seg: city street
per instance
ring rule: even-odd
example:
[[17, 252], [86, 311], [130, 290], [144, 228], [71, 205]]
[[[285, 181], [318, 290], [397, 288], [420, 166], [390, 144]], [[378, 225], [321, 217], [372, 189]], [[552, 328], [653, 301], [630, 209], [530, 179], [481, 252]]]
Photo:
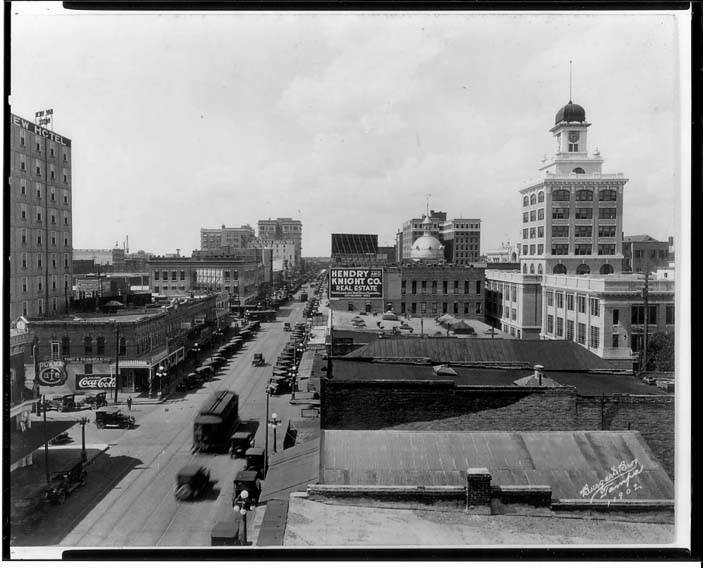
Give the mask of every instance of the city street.
[[[255, 338], [234, 354], [216, 377], [197, 391], [173, 394], [159, 404], [135, 404], [132, 411], [138, 422], [133, 430], [111, 429], [97, 430], [93, 421], [86, 428], [87, 444], [108, 443], [110, 448], [90, 465], [86, 485], [70, 497], [63, 505], [51, 507], [30, 535], [17, 534], [14, 544], [18, 546], [113, 547], [210, 546], [210, 530], [217, 521], [234, 518], [231, 508], [233, 478], [244, 465], [244, 460], [232, 460], [228, 454], [193, 454], [191, 450], [193, 435], [193, 419], [209, 394], [216, 390], [232, 390], [239, 394], [240, 418], [258, 420], [260, 424], [256, 436], [256, 445], [264, 447], [265, 441], [266, 384], [271, 374], [271, 366], [291, 334], [283, 331], [283, 322], [304, 321], [302, 314], [305, 303], [295, 302], [280, 308], [276, 322], [263, 323]], [[210, 468], [214, 484], [209, 493], [195, 501], [179, 502], [174, 497], [176, 474], [184, 466], [192, 463], [203, 464]], [[270, 412], [277, 412], [282, 418], [291, 414], [290, 395], [270, 398]], [[251, 366], [254, 352], [262, 352], [267, 364], [262, 367]], [[285, 421], [276, 431], [277, 445], [281, 450], [285, 431]], [[274, 442], [270, 437], [270, 452]]]

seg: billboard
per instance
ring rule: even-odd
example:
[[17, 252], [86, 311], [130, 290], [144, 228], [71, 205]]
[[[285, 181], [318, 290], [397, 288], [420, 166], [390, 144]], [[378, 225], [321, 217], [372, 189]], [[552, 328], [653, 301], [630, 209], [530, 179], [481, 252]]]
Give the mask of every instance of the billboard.
[[62, 385], [66, 382], [67, 376], [64, 361], [44, 361], [39, 363], [39, 376], [37, 381], [40, 385], [52, 387]]
[[329, 298], [383, 298], [383, 268], [377, 268], [365, 269], [357, 268], [330, 268], [330, 281]]
[[113, 375], [105, 374], [77, 374], [75, 378], [76, 380], [76, 390], [97, 389], [111, 389], [115, 387], [115, 379]]

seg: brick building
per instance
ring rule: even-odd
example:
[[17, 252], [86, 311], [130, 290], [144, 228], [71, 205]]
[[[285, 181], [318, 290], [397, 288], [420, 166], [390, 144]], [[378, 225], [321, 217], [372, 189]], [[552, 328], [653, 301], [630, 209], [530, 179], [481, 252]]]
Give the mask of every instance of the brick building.
[[[613, 366], [572, 342], [558, 341], [493, 340], [444, 338], [378, 340], [343, 357], [332, 359], [332, 378], [321, 380], [321, 429], [326, 430], [370, 430], [379, 429], [456, 431], [638, 430], [668, 473], [674, 477], [674, 397], [617, 370]], [[440, 364], [449, 365], [453, 373], [441, 370]]]
[[159, 366], [164, 366], [167, 371], [179, 365], [197, 341], [204, 341], [211, 330], [229, 326], [229, 300], [226, 294], [194, 298], [185, 298], [167, 305], [108, 315], [87, 314], [70, 318], [30, 321], [29, 328], [35, 338], [34, 355], [25, 358], [27, 376], [32, 380], [36, 378], [41, 392], [49, 397], [56, 394], [82, 393], [88, 390], [107, 390], [106, 384], [114, 388], [115, 358], [119, 352], [119, 390], [129, 392], [146, 392], [154, 394], [164, 386], [158, 384], [156, 373]]
[[670, 248], [673, 243], [673, 238], [671, 237], [666, 241], [659, 241], [648, 235], [632, 235], [623, 237], [623, 271], [628, 272], [643, 273], [647, 270], [651, 273], [662, 267], [667, 267], [672, 260], [674, 259], [670, 257]]
[[72, 209], [71, 140], [11, 113], [9, 138], [10, 143], [9, 212], [9, 318], [12, 322], [22, 315], [29, 318], [43, 317], [66, 312], [72, 285]]

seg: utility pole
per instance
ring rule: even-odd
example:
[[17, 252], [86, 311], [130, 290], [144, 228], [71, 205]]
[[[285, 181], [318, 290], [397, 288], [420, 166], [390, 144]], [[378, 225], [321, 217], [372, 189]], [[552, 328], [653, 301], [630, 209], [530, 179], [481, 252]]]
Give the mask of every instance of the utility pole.
[[116, 331], [115, 350], [115, 386], [114, 403], [117, 404], [118, 400], [119, 373], [119, 355], [120, 343], [119, 326], [120, 325], [116, 324], [115, 331]]
[[43, 425], [44, 447], [44, 454], [46, 482], [49, 484], [51, 480], [50, 478], [49, 457], [49, 453], [47, 431], [46, 399], [45, 395], [43, 395], [41, 401], [43, 412]]
[[648, 269], [648, 262], [645, 265], [645, 278], [644, 287], [642, 291], [642, 295], [644, 303], [644, 323], [643, 346], [643, 359], [642, 368], [640, 371], [640, 375], [645, 375], [647, 371], [647, 358], [648, 354], [647, 350], [648, 336]]

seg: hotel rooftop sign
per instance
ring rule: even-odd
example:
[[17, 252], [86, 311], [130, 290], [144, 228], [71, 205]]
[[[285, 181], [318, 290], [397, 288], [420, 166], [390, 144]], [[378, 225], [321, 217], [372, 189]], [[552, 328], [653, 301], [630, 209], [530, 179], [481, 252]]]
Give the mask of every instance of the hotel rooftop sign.
[[18, 116], [11, 114], [11, 120], [13, 125], [19, 126], [36, 134], [37, 135], [41, 136], [65, 146], [70, 147], [71, 145], [71, 140], [44, 128]]

